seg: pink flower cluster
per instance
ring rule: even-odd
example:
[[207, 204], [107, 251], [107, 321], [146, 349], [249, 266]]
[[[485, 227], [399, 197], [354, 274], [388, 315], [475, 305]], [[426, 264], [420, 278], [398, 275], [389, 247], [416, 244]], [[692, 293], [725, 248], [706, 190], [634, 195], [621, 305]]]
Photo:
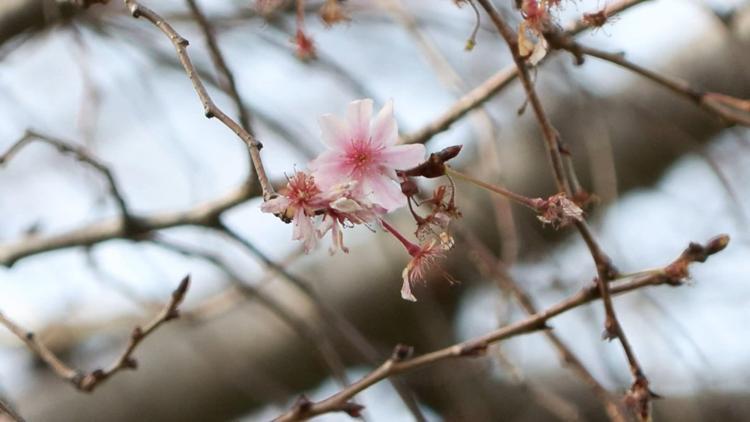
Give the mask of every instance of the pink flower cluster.
[[[328, 148], [309, 164], [309, 171], [299, 171], [291, 177], [281, 195], [267, 201], [261, 207], [262, 211], [275, 214], [288, 223], [294, 223], [293, 239], [302, 241], [306, 252], [312, 250], [320, 239], [330, 232], [332, 240], [331, 254], [339, 250], [349, 252], [343, 242], [343, 227], [374, 224], [390, 234], [404, 246], [411, 259], [402, 273], [403, 282], [400, 296], [406, 300], [417, 301], [411, 289], [414, 284], [425, 279], [427, 272], [438, 263], [454, 242], [447, 231], [450, 221], [461, 216], [454, 203], [453, 184], [450, 180], [450, 194], [446, 194], [448, 186], [438, 188], [432, 198], [422, 202], [432, 206], [432, 212], [424, 218], [414, 211], [419, 190], [412, 177], [434, 178], [446, 175], [444, 162], [458, 155], [461, 146], [450, 147], [432, 154], [426, 162], [424, 145], [398, 145], [397, 123], [393, 115], [393, 104], [389, 100], [373, 119], [373, 102], [369, 98], [349, 103], [345, 119], [329, 114], [320, 117], [323, 144]], [[412, 243], [384, 219], [385, 214], [407, 205], [417, 224], [416, 236], [421, 240], [419, 244]]]
[[320, 118], [323, 142], [328, 149], [310, 163], [308, 172], [298, 172], [289, 179], [287, 186], [280, 196], [265, 202], [261, 207], [262, 211], [276, 214], [286, 221], [294, 224], [293, 239], [302, 241], [307, 252], [314, 248], [320, 238], [331, 232], [332, 242], [331, 253], [337, 250], [348, 251], [343, 242], [342, 227], [361, 224], [378, 223], [385, 214], [406, 205], [406, 197], [402, 194], [395, 170], [412, 167], [422, 162], [425, 156], [424, 145], [396, 145], [398, 134], [391, 100], [373, 117], [373, 102], [369, 98], [352, 102], [348, 107], [346, 120], [327, 113]]

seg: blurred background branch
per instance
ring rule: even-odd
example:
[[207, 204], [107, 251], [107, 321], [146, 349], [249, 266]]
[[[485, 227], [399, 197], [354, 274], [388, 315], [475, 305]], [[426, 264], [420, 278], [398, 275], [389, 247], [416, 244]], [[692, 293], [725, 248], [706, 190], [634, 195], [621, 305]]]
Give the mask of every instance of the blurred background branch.
[[[89, 365], [119, 357], [118, 342], [168, 287], [157, 282], [189, 271], [194, 274], [190, 300], [181, 307], [187, 316], [138, 346], [139, 371], [112, 378], [91, 396], [79, 394], [44, 370], [12, 363], [0, 369], [9, 402], [30, 420], [265, 420], [289, 409], [301, 391], [320, 401], [375, 368], [398, 343], [413, 344], [418, 356], [477, 336], [503, 325], [545, 308], [587, 285], [594, 271], [579, 242], [539, 225], [534, 216], [463, 185], [457, 193], [464, 218], [460, 223], [471, 241], [458, 240], [445, 269], [462, 284], [450, 287], [436, 274], [415, 305], [403, 303], [396, 295], [405, 258], [392, 241], [366, 231], [353, 233], [349, 256], [296, 256], [283, 224], [256, 211], [260, 189], [248, 183], [247, 149], [219, 126], [202, 120], [199, 104], [167, 39], [127, 15], [120, 1], [86, 8], [73, 1], [12, 0], [0, 3], [0, 91], [7, 124], [0, 131], [0, 150], [6, 151], [29, 126], [58, 139], [86, 139], [86, 153], [108, 165], [106, 191], [117, 190], [120, 201], [91, 202], [88, 184], [75, 183], [88, 169], [68, 166], [34, 145], [3, 166], [0, 182], [0, 251], [2, 298], [0, 306], [68, 362]], [[579, 68], [566, 55], [553, 52], [531, 75], [536, 91], [575, 162], [580, 184], [602, 200], [588, 215], [594, 230], [623, 273], [661, 265], [689, 240], [728, 230], [737, 241], [696, 275], [695, 288], [637, 293], [614, 301], [655, 389], [667, 398], [654, 404], [656, 419], [699, 420], [707, 416], [740, 421], [748, 414], [748, 383], [739, 378], [747, 345], [735, 335], [743, 288], [726, 280], [740, 279], [747, 240], [741, 219], [747, 196], [743, 159], [748, 135], [656, 85], [590, 59]], [[515, 113], [526, 100], [493, 27], [449, 2], [431, 8], [417, 2], [343, 2], [349, 21], [329, 29], [314, 16], [326, 1], [305, 1], [305, 29], [315, 41], [318, 60], [302, 63], [293, 57], [294, 1], [262, 17], [248, 3], [187, 1], [147, 2], [190, 41], [194, 68], [213, 98], [248, 133], [262, 141], [270, 180], [279, 180], [319, 151], [315, 118], [361, 96], [394, 100], [403, 139], [427, 144], [429, 152], [457, 142], [466, 146], [455, 165], [459, 170], [526, 195], [547, 197], [555, 192], [536, 123], [528, 113]], [[553, 347], [514, 339], [498, 355], [441, 363], [398, 378], [402, 401], [392, 405], [367, 393], [356, 399], [373, 420], [411, 417], [470, 420], [575, 418], [594, 420], [613, 416], [606, 391], [621, 391], [629, 384], [612, 347], [598, 342], [601, 307], [587, 306], [555, 322], [555, 330], [543, 332]], [[576, 38], [591, 52], [626, 51], [629, 62], [670, 78], [678, 78], [699, 92], [712, 92], [714, 111], [741, 113], [750, 93], [747, 48], [750, 43], [750, 10], [746, 4], [618, 1], [608, 6], [607, 12], [639, 4], [601, 28]], [[71, 101], [91, 102], [91, 88], [100, 97], [89, 138], [71, 123], [81, 118]], [[601, 7], [590, 2], [561, 12], [566, 31], [581, 32], [585, 14]], [[99, 280], [89, 260], [127, 284], [129, 299]], [[1, 337], [7, 362], [21, 362], [17, 339]], [[688, 314], [709, 313], [715, 303], [728, 313], [702, 323]], [[563, 356], [579, 378], [558, 372], [556, 356]], [[708, 173], [697, 171], [696, 155], [711, 158]], [[499, 11], [516, 26], [519, 13], [508, 6]], [[470, 54], [462, 49], [476, 26], [476, 45]], [[87, 52], [70, 58], [69, 46], [80, 45]], [[708, 355], [709, 365], [690, 356]]]

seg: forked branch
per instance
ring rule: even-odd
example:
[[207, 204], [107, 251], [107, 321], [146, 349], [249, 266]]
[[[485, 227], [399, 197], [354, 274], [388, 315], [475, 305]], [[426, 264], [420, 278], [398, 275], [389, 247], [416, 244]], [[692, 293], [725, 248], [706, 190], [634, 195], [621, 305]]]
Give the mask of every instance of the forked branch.
[[184, 299], [189, 287], [190, 278], [186, 275], [173, 292], [169, 301], [154, 319], [144, 326], [136, 326], [131, 333], [128, 343], [123, 351], [108, 368], [94, 370], [86, 373], [69, 366], [57, 357], [54, 352], [38, 339], [33, 332], [26, 330], [0, 312], [0, 323], [15, 335], [34, 353], [53, 370], [57, 376], [71, 383], [76, 389], [86, 392], [91, 392], [102, 383], [122, 370], [137, 368], [137, 361], [132, 356], [140, 343], [164, 323], [179, 317], [178, 307]]

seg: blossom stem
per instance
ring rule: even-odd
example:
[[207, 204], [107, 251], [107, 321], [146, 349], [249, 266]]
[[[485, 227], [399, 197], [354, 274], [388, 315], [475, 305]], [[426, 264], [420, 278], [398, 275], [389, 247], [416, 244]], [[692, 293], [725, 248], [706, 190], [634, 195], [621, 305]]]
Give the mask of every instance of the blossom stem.
[[411, 242], [396, 229], [396, 228], [391, 225], [384, 219], [379, 219], [384, 228], [396, 238], [406, 248], [408, 252], [411, 256], [415, 256], [421, 249], [419, 246]]
[[645, 276], [655, 276], [659, 274], [664, 272], [664, 268], [651, 268], [653, 269], [648, 269], [627, 273], [619, 273], [617, 276], [612, 278], [612, 280], [617, 280], [621, 279], [638, 277]]
[[511, 191], [503, 187], [484, 182], [469, 175], [458, 171], [446, 165], [445, 168], [446, 174], [458, 178], [487, 190], [505, 197], [517, 203], [525, 206], [535, 211], [539, 212], [539, 200], [524, 196]]

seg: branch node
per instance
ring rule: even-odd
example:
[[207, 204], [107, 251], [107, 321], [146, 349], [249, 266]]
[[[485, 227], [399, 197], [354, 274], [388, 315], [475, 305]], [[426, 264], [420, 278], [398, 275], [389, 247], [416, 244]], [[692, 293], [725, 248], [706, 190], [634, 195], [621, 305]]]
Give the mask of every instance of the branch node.
[[482, 356], [486, 354], [488, 346], [487, 342], [483, 340], [469, 343], [462, 346], [459, 352], [459, 356], [474, 357]]
[[141, 340], [143, 336], [143, 331], [141, 327], [139, 326], [135, 326], [131, 333], [131, 337], [132, 341], [136, 342]]
[[293, 407], [298, 415], [301, 415], [306, 413], [310, 410], [312, 406], [312, 402], [308, 398], [307, 396], [303, 394], [298, 397], [293, 406]]
[[402, 344], [395, 345], [395, 347], [391, 356], [391, 360], [395, 362], [400, 362], [404, 361], [408, 359], [413, 355], [414, 347]]
[[362, 405], [352, 402], [346, 402], [342, 407], [342, 411], [346, 413], [353, 418], [360, 418], [362, 415], [362, 411], [365, 407]]
[[123, 367], [127, 368], [128, 369], [136, 370], [138, 367], [138, 362], [135, 358], [129, 357], [127, 357], [123, 362]]

